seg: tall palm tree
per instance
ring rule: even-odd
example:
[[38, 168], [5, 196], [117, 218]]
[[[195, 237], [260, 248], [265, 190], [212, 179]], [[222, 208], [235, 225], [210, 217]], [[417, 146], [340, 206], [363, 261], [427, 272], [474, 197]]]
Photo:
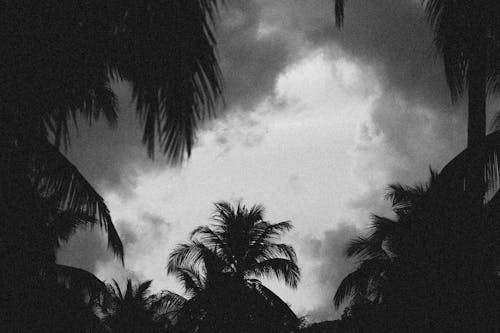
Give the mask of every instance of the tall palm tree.
[[[167, 267], [168, 272], [176, 275], [183, 283], [187, 292], [192, 296], [186, 305], [184, 312], [186, 318], [198, 320], [199, 329], [209, 331], [216, 327], [221, 332], [245, 329], [251, 333], [271, 328], [278, 330], [298, 324], [297, 318], [285, 303], [255, 278], [273, 276], [283, 280], [289, 287], [297, 287], [300, 271], [296, 262], [296, 254], [290, 245], [274, 242], [283, 232], [291, 229], [291, 223], [287, 221], [273, 224], [263, 220], [263, 208], [257, 205], [248, 209], [243, 205], [232, 206], [226, 202], [215, 203], [214, 225], [197, 227], [191, 234], [191, 242], [180, 245], [171, 253]], [[266, 328], [258, 325], [268, 325]]]
[[174, 293], [165, 291], [159, 294], [150, 295], [149, 290], [152, 280], [142, 282], [135, 286], [129, 278], [125, 289], [123, 293], [119, 285], [115, 280], [113, 286], [109, 286], [110, 297], [103, 308], [104, 316], [104, 322], [111, 330], [111, 332], [131, 332], [135, 333], [142, 332], [146, 333], [167, 332], [167, 328], [173, 325], [173, 321], [177, 313], [185, 302], [184, 298]]
[[[454, 167], [459, 169], [453, 171], [455, 177], [454, 182], [465, 187], [470, 196], [470, 204], [478, 214], [482, 207], [487, 189], [498, 188], [499, 170], [498, 158], [500, 151], [496, 145], [487, 144], [488, 139], [486, 128], [486, 100], [489, 92], [499, 91], [500, 83], [500, 33], [500, 23], [498, 19], [500, 12], [500, 7], [495, 0], [466, 0], [462, 1], [446, 0], [422, 0], [435, 34], [434, 44], [443, 58], [447, 82], [450, 89], [452, 101], [456, 101], [461, 96], [467, 93], [468, 99], [468, 115], [467, 148], [462, 154], [461, 164], [454, 163]], [[337, 26], [341, 27], [344, 17], [344, 8], [345, 0], [335, 0], [335, 13]]]

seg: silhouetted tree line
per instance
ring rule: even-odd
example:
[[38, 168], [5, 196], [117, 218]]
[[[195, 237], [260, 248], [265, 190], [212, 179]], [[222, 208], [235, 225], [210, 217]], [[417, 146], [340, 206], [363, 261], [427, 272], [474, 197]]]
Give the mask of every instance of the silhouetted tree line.
[[[82, 118], [91, 123], [103, 116], [111, 127], [117, 120], [117, 100], [110, 83], [123, 80], [129, 84], [144, 132], [143, 141], [151, 157], [159, 150], [173, 163], [181, 162], [191, 151], [198, 125], [214, 115], [221, 93], [222, 81], [215, 53], [214, 22], [219, 0], [55, 1], [6, 0], [0, 2], [0, 265], [0, 332], [415, 332], [499, 332], [499, 216], [500, 212], [499, 171], [500, 131], [486, 132], [486, 99], [489, 92], [499, 92], [500, 64], [500, 5], [494, 0], [422, 0], [435, 34], [435, 46], [442, 56], [453, 102], [466, 93], [468, 97], [467, 148], [437, 173], [432, 171], [429, 183], [411, 187], [398, 184], [390, 186], [388, 196], [393, 205], [394, 217], [373, 216], [369, 233], [350, 242], [345, 254], [359, 259], [359, 266], [343, 280], [334, 298], [334, 306], [350, 301], [341, 319], [305, 326], [282, 300], [260, 282], [261, 277], [273, 276], [296, 288], [300, 275], [293, 247], [275, 241], [292, 226], [288, 221], [272, 224], [263, 220], [263, 208], [217, 203], [213, 225], [196, 228], [187, 243], [181, 244], [171, 253], [167, 270], [183, 283], [187, 297], [166, 291], [156, 294], [149, 293], [150, 282], [107, 285], [91, 273], [56, 263], [55, 252], [81, 226], [98, 226], [107, 233], [109, 248], [123, 261], [124, 249], [103, 199], [60, 149], [69, 145], [69, 124]], [[344, 0], [334, 0], [338, 26], [344, 20]]]

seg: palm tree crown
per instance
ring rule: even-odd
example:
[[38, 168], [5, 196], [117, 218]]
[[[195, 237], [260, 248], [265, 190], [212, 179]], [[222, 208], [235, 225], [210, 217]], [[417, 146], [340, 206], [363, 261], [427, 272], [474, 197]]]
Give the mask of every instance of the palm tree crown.
[[287, 221], [273, 224], [263, 220], [263, 208], [257, 205], [248, 209], [243, 205], [231, 206], [227, 201], [215, 204], [214, 224], [196, 228], [191, 234], [191, 241], [180, 245], [171, 253], [167, 267], [169, 273], [175, 274], [183, 283], [187, 293], [193, 297], [183, 307], [182, 320], [183, 325], [192, 326], [201, 332], [212, 332], [215, 326], [219, 332], [247, 331], [252, 332], [270, 331], [277, 332], [288, 332], [300, 322], [285, 302], [262, 284], [257, 278], [267, 276], [274, 276], [285, 281], [288, 286], [296, 287], [299, 280], [300, 272], [296, 262], [296, 254], [290, 245], [275, 242], [282, 233], [291, 229], [291, 223]]
[[[249, 209], [239, 204], [235, 208], [226, 202], [220, 202], [215, 205], [216, 209], [213, 219], [215, 223], [211, 226], [200, 226], [191, 233], [191, 242], [180, 245], [171, 253], [167, 268], [169, 273], [175, 273], [180, 274], [184, 268], [200, 264], [204, 265], [204, 275], [209, 274], [214, 266], [220, 271], [234, 276], [241, 279], [274, 275], [279, 279], [283, 279], [288, 286], [295, 288], [299, 280], [300, 273], [295, 252], [290, 245], [275, 242], [278, 236], [292, 228], [291, 223], [286, 221], [273, 224], [263, 220], [263, 207], [258, 205], [254, 206]], [[207, 266], [205, 260], [210, 260], [214, 265]]]
[[169, 291], [165, 291], [159, 294], [150, 295], [151, 280], [146, 281], [133, 285], [131, 280], [127, 279], [126, 289], [123, 291], [115, 280], [113, 286], [109, 286], [109, 295], [103, 307], [104, 317], [105, 324], [114, 332], [161, 332], [173, 323], [176, 314], [185, 301], [183, 297]]

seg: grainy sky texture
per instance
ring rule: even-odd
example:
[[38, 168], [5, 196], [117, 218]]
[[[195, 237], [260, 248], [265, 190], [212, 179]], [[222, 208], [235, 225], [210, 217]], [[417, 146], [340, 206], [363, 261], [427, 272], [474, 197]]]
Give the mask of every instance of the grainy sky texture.
[[178, 169], [169, 168], [161, 158], [153, 162], [147, 159], [145, 150], [140, 144], [141, 133], [126, 84], [116, 84], [122, 109], [118, 129], [112, 130], [99, 123], [89, 128], [82, 126], [67, 154], [105, 197], [125, 246], [125, 269], [111, 256], [98, 232], [85, 231], [79, 232], [59, 254], [59, 261], [93, 271], [103, 279], [154, 279], [154, 288], [183, 291], [172, 277], [166, 277], [165, 267], [169, 251], [178, 243], [186, 240], [190, 231], [198, 225], [208, 224], [214, 201], [241, 201], [248, 205], [262, 203], [267, 210], [267, 219], [273, 222], [292, 219], [295, 229], [283, 239], [296, 248], [303, 279], [297, 290], [290, 290], [273, 281], [265, 282], [301, 315], [307, 315], [311, 321], [331, 319], [340, 315], [333, 309], [332, 298], [340, 280], [355, 267], [343, 257], [343, 248], [349, 239], [364, 232], [370, 213], [388, 214], [388, 205], [383, 201], [386, 185], [393, 182], [411, 183], [427, 180], [430, 166], [439, 169], [465, 146], [464, 103], [451, 104], [440, 60], [432, 45], [432, 35], [419, 0], [350, 0], [346, 2], [346, 22], [341, 32], [334, 27], [333, 4], [331, 0], [229, 0], [221, 13], [217, 30], [220, 63], [224, 73], [226, 105], [218, 119], [204, 126], [190, 160]]

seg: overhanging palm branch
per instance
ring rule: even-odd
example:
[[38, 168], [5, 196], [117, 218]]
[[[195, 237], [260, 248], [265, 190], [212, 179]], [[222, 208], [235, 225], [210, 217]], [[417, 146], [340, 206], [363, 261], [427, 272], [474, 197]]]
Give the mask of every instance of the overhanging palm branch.
[[215, 49], [214, 23], [220, 0], [204, 0], [166, 1], [144, 0], [134, 2], [118, 1], [110, 3], [94, 0], [84, 2], [71, 0], [63, 3], [48, 0], [42, 4], [5, 3], [0, 14], [0, 40], [4, 46], [0, 68], [2, 73], [0, 110], [11, 125], [22, 125], [26, 126], [8, 126], [20, 130], [13, 134], [20, 140], [52, 135], [55, 143], [68, 142], [68, 123], [81, 114], [91, 122], [103, 114], [111, 125], [116, 122], [116, 94], [109, 88], [112, 80], [125, 80], [131, 85], [134, 102], [144, 128], [143, 140], [150, 155], [154, 154], [156, 145], [173, 162], [178, 162], [191, 152], [198, 124], [214, 115], [217, 102], [221, 95], [222, 80]]
[[82, 299], [85, 299], [85, 295], [89, 295], [88, 303], [93, 303], [95, 302], [102, 303], [108, 295], [108, 290], [106, 284], [97, 278], [96, 276], [89, 272], [78, 268], [58, 264], [48, 268], [47, 273], [51, 274], [55, 274], [55, 281], [66, 288], [79, 293], [83, 296]]
[[65, 158], [63, 154], [49, 143], [45, 141], [34, 155], [34, 180], [42, 199], [47, 197], [52, 206], [52, 213], [57, 212], [53, 227], [59, 231], [62, 239], [67, 238], [75, 229], [79, 225], [86, 224], [92, 226], [98, 224], [108, 234], [108, 245], [113, 251], [118, 256], [123, 260], [123, 246], [113, 223], [108, 209], [103, 199], [94, 189], [72, 163]]

